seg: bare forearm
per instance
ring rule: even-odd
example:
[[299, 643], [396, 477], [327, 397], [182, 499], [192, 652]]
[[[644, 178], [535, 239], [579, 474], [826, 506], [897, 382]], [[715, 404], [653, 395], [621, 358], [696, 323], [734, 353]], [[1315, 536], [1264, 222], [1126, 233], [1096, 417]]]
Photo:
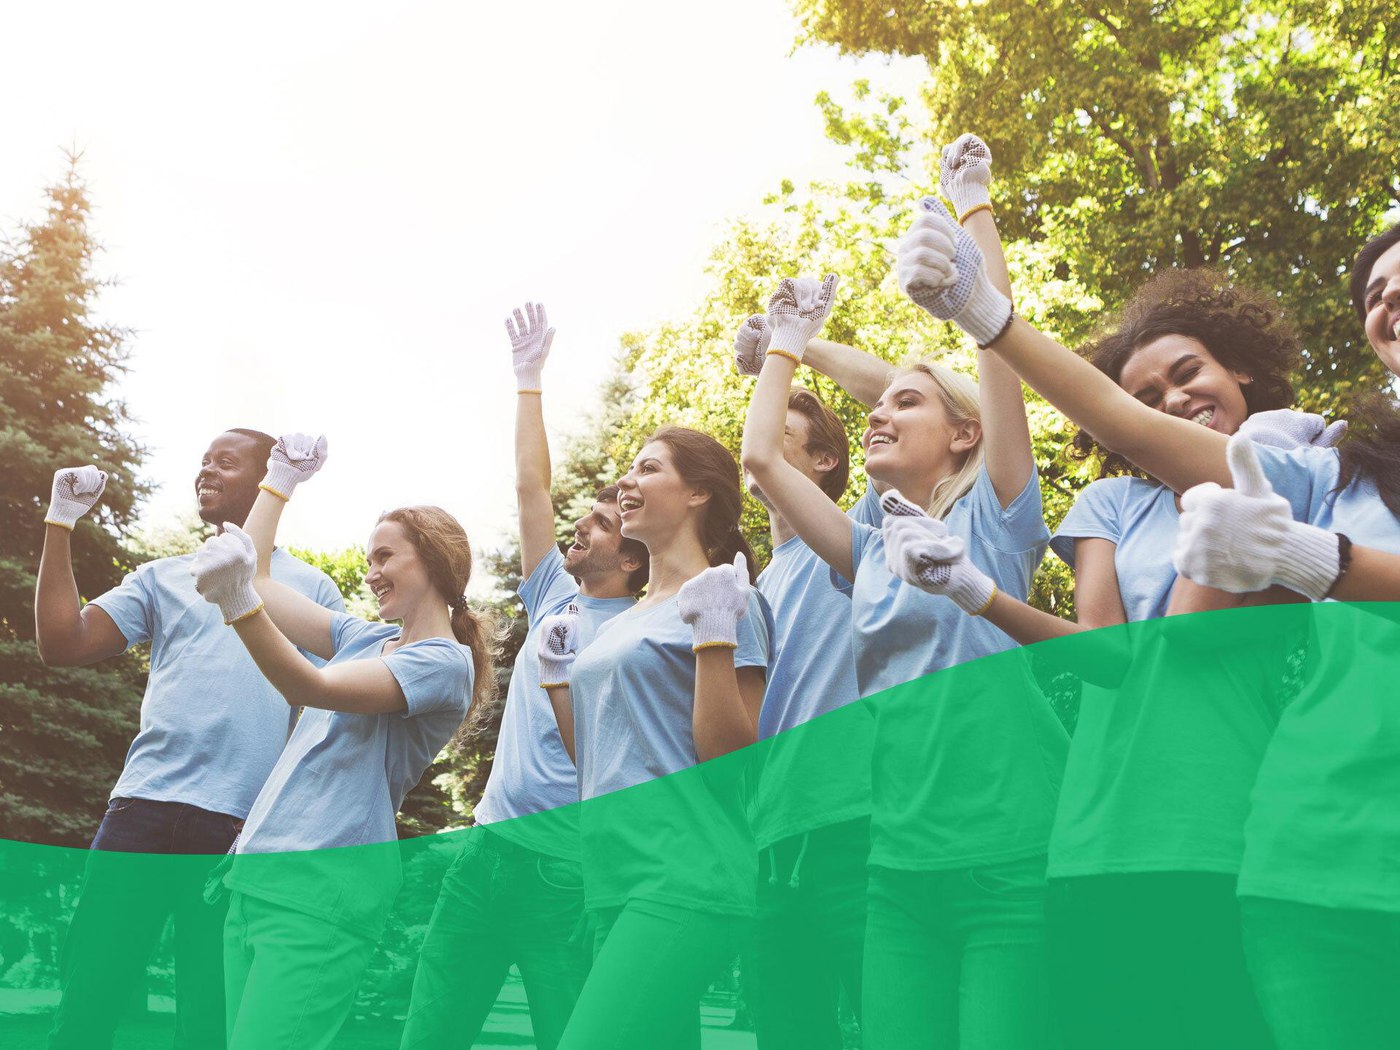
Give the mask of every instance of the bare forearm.
[[71, 531], [51, 524], [46, 526], [44, 544], [36, 583], [35, 606], [36, 641], [41, 658], [46, 662], [59, 662], [79, 643], [84, 627], [81, 615], [81, 602], [73, 572], [71, 558]]
[[998, 590], [991, 603], [981, 615], [1021, 645], [1028, 645], [1081, 632], [1086, 628], [1072, 621], [1058, 617], [1020, 601]]
[[1391, 602], [1400, 601], [1400, 555], [1371, 548], [1353, 546], [1351, 565], [1330, 596], [1338, 600], [1358, 602]]
[[517, 394], [515, 441], [516, 485], [522, 569], [522, 576], [528, 578], [554, 544], [554, 516], [550, 492], [551, 482], [551, 466], [542, 411], [542, 394], [526, 391]]
[[574, 722], [571, 694], [571, 689], [567, 685], [545, 687], [551, 704], [562, 741], [570, 759], [576, 761]]
[[864, 405], [871, 406], [875, 404], [889, 383], [892, 370], [889, 364], [877, 356], [848, 345], [822, 339], [813, 339], [808, 342], [803, 355], [804, 363], [835, 381], [852, 397]]
[[260, 490], [243, 528], [253, 541], [257, 552], [257, 563], [256, 576], [269, 578], [272, 552], [275, 546], [276, 535], [280, 520], [287, 501], [263, 488]]
[[234, 628], [262, 674], [292, 706], [321, 707], [322, 689], [321, 672], [307, 661], [275, 626], [271, 618], [264, 612], [259, 612], [233, 624]]
[[697, 667], [692, 729], [698, 761], [706, 761], [756, 742], [758, 729], [756, 718], [752, 716], [745, 705], [734, 663], [734, 650], [726, 647], [710, 647], [696, 653]]

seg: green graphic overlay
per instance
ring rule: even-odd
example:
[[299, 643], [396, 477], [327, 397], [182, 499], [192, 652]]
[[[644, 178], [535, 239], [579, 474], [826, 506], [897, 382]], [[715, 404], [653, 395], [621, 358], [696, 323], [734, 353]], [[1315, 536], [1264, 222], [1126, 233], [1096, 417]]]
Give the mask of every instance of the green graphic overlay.
[[[1400, 606], [1323, 603], [1210, 613], [1095, 631], [983, 659], [890, 690], [738, 753], [578, 806], [501, 825], [376, 846], [234, 859], [104, 853], [0, 841], [0, 1046], [45, 1047], [54, 1028], [74, 1046], [169, 1047], [227, 1033], [236, 1047], [756, 1047], [773, 1047], [1269, 1045], [1271, 1024], [1282, 1046], [1387, 1045], [1399, 1029], [1396, 962], [1400, 946]], [[174, 923], [152, 946], [130, 943], [131, 916], [208, 891], [207, 922]], [[197, 1017], [190, 988], [209, 974], [176, 962], [198, 937], [222, 961], [223, 1015]], [[1067, 751], [1047, 691], [1079, 695], [1075, 737]], [[133, 953], [147, 960], [144, 979], [131, 986], [110, 978]], [[758, 846], [752, 828], [804, 829]], [[852, 816], [851, 798], [869, 796], [870, 814]], [[1013, 734], [1018, 717], [1040, 728]]]

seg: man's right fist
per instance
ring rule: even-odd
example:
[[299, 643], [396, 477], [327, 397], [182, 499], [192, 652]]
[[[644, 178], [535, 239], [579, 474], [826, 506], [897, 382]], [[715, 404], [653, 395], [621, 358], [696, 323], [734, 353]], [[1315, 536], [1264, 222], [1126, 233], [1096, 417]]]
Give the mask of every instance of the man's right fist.
[[44, 522], [65, 528], [72, 531], [78, 519], [94, 506], [104, 489], [108, 475], [94, 466], [60, 468], [54, 475], [50, 506]]

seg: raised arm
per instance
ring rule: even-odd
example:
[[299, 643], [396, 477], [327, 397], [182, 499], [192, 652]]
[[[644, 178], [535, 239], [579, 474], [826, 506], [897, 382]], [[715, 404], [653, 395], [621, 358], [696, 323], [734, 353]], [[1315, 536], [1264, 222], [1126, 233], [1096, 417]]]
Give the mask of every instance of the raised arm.
[[551, 494], [551, 466], [542, 408], [542, 370], [552, 344], [555, 329], [549, 328], [543, 304], [526, 303], [523, 311], [517, 308], [505, 323], [511, 346], [512, 364], [517, 382], [515, 441], [516, 488], [523, 578], [528, 578], [555, 543], [554, 516]]
[[[919, 303], [940, 319], [952, 320], [976, 340], [979, 347], [992, 350], [1029, 385], [1105, 447], [1119, 453], [1178, 492], [1203, 481], [1230, 482], [1224, 452], [1226, 437], [1206, 428], [1153, 409], [1135, 399], [1094, 366], [1012, 314], [1010, 300], [991, 284], [980, 250], [970, 237], [958, 238], [962, 232], [940, 206], [924, 220], [929, 232], [916, 247], [918, 265], [947, 274], [944, 287], [930, 286]], [[902, 241], [901, 267], [906, 265]]]
[[744, 555], [739, 552], [733, 563], [710, 568], [685, 583], [677, 596], [681, 619], [692, 626], [696, 659], [696, 675], [692, 727], [697, 759], [702, 762], [751, 744], [757, 741], [759, 715], [765, 687], [764, 669], [756, 667], [735, 668], [734, 658], [738, 645], [738, 624], [746, 614], [752, 588]]
[[328, 661], [334, 655], [331, 634], [334, 613], [309, 597], [271, 578], [271, 559], [281, 515], [299, 483], [319, 471], [328, 454], [324, 435], [313, 440], [306, 434], [287, 434], [280, 437], [268, 459], [268, 470], [242, 531], [252, 540], [256, 551], [255, 588], [272, 622], [295, 645]]
[[768, 321], [773, 337], [762, 366], [745, 421], [741, 458], [744, 469], [752, 476], [771, 503], [812, 550], [846, 579], [854, 577], [851, 520], [810, 479], [785, 461], [782, 450], [788, 398], [795, 370], [809, 341], [829, 313], [837, 279], [829, 274], [820, 286], [814, 281], [784, 279], [770, 302]]
[[318, 669], [299, 653], [264, 610], [263, 600], [254, 585], [258, 555], [251, 537], [236, 525], [228, 524], [220, 535], [211, 538], [197, 553], [190, 571], [202, 596], [219, 606], [226, 622], [232, 624], [260, 671], [291, 706], [370, 714], [407, 710], [406, 698], [388, 666], [381, 660], [360, 660]]
[[[1020, 379], [1003, 360], [985, 349], [979, 349], [978, 366], [986, 470], [1004, 509], [1022, 492], [1034, 471], [1031, 439]], [[1010, 279], [990, 203], [991, 153], [985, 143], [975, 135], [964, 134], [941, 151], [940, 187], [954, 205], [957, 218], [982, 253], [991, 286], [1010, 300], [1012, 296]]]
[[[838, 383], [848, 394], [867, 407], [875, 405], [889, 384], [892, 369], [889, 364], [877, 356], [848, 345], [814, 337], [808, 340], [801, 356], [804, 363]], [[742, 375], [759, 376], [768, 351], [772, 334], [765, 315], [755, 314], [744, 320], [735, 336], [735, 369]]]
[[41, 660], [49, 666], [80, 666], [115, 656], [126, 650], [126, 640], [110, 616], [98, 607], [82, 605], [73, 571], [71, 556], [71, 535], [80, 517], [93, 507], [104, 489], [107, 475], [94, 466], [61, 469], [55, 473], [35, 594], [36, 643]]

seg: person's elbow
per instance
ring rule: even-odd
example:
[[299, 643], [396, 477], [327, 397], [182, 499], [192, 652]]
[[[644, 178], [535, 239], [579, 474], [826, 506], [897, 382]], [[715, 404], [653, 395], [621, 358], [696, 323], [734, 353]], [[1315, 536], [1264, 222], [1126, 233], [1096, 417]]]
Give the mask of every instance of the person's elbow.
[[59, 668], [78, 666], [82, 662], [74, 646], [65, 641], [57, 640], [40, 631], [36, 636], [36, 646], [40, 660], [46, 667]]
[[771, 475], [778, 461], [782, 459], [780, 451], [769, 448], [756, 447], [746, 443], [741, 450], [741, 465], [744, 471], [761, 481]]

